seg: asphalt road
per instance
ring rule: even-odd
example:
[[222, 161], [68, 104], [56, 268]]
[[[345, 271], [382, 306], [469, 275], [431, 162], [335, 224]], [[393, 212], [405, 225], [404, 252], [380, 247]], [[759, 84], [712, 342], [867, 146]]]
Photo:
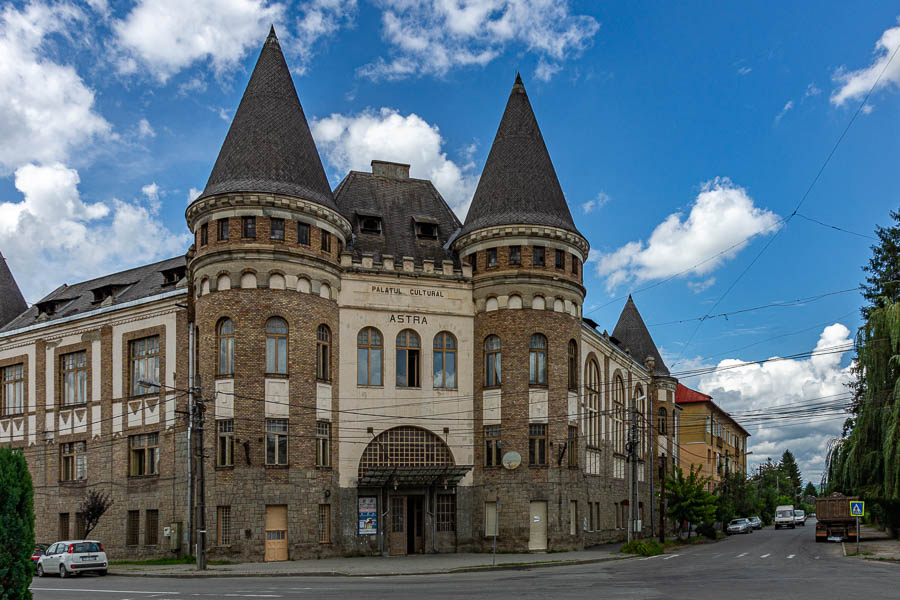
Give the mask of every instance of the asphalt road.
[[140, 600], [201, 600], [205, 598], [287, 598], [431, 600], [449, 598], [543, 599], [594, 598], [715, 600], [774, 599], [878, 599], [900, 598], [900, 565], [843, 558], [840, 544], [815, 544], [813, 519], [804, 528], [774, 531], [771, 527], [746, 535], [733, 536], [718, 543], [695, 546], [661, 556], [568, 567], [537, 568], [525, 570], [422, 576], [382, 577], [290, 577], [181, 579], [109, 576], [102, 578], [88, 575], [64, 580], [47, 577], [33, 581], [32, 589], [35, 600]]

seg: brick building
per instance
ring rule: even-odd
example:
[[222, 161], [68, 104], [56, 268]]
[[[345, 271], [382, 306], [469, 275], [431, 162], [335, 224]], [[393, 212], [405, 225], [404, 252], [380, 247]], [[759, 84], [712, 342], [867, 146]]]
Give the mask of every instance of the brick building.
[[[516, 78], [465, 222], [460, 222], [429, 181], [409, 177], [409, 165], [373, 160], [371, 172], [351, 172], [331, 190], [274, 31], [266, 41], [204, 191], [185, 211], [195, 241], [185, 256], [58, 289], [28, 309], [4, 263], [0, 262], [0, 392], [0, 443], [22, 448], [35, 479], [38, 540], [48, 541], [79, 535], [78, 503], [89, 487], [109, 492], [115, 503], [95, 532], [114, 556], [188, 552], [197, 541], [197, 474], [203, 460], [208, 547], [213, 555], [253, 561], [334, 555], [487, 550], [495, 539], [500, 550], [575, 549], [625, 537], [630, 511], [640, 523], [639, 536], [650, 530], [650, 487], [661, 461], [678, 465], [676, 385], [630, 297], [611, 335], [581, 314], [585, 296], [582, 269], [590, 248], [572, 218], [521, 79]], [[203, 407], [204, 431], [187, 426], [192, 401]], [[634, 463], [628, 460], [631, 436], [636, 439]]]

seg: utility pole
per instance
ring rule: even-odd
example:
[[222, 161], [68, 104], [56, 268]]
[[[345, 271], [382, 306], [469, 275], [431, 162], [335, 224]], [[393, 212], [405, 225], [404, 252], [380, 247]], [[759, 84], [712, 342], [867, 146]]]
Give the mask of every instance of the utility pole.
[[629, 459], [631, 463], [629, 509], [629, 519], [627, 541], [633, 541], [636, 527], [636, 519], [638, 491], [638, 463], [637, 458], [638, 452], [638, 436], [637, 405], [641, 398], [635, 398], [632, 403], [631, 410], [631, 424], [629, 446]]
[[205, 495], [205, 458], [204, 435], [204, 415], [205, 407], [201, 399], [195, 404], [196, 416], [196, 431], [198, 439], [199, 452], [198, 471], [198, 490], [197, 497], [198, 513], [197, 517], [198, 525], [198, 539], [197, 568], [200, 570], [206, 570], [207, 566], [206, 547], [206, 518]]
[[665, 544], [665, 500], [667, 468], [667, 459], [665, 454], [663, 454], [660, 460], [660, 467], [659, 465], [661, 485], [660, 492], [659, 527], [659, 539], [661, 543]]

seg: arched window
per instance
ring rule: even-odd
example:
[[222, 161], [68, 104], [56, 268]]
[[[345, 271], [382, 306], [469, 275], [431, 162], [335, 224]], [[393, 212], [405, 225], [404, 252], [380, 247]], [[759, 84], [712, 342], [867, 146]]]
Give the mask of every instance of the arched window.
[[578, 378], [577, 367], [578, 363], [577, 350], [577, 344], [574, 339], [569, 341], [568, 348], [568, 388], [573, 391], [577, 390], [578, 384]]
[[667, 435], [667, 411], [665, 407], [660, 407], [658, 411], [658, 433], [661, 435]]
[[323, 381], [331, 381], [330, 366], [330, 354], [331, 332], [327, 325], [322, 324], [317, 327], [317, 379]]
[[547, 386], [547, 339], [543, 334], [536, 333], [531, 336], [530, 341], [529, 366], [529, 381], [530, 385]]
[[288, 327], [286, 321], [279, 317], [271, 317], [266, 324], [266, 372], [270, 374], [287, 374], [287, 355]]
[[600, 442], [600, 413], [599, 409], [600, 395], [600, 371], [597, 363], [593, 358], [588, 363], [584, 397], [585, 399], [585, 428], [586, 443], [591, 446], [599, 446]]
[[644, 407], [646, 403], [646, 398], [643, 391], [642, 386], [638, 385], [635, 389], [632, 401], [634, 405], [633, 417], [637, 422], [637, 439], [638, 441], [636, 453], [638, 456], [642, 456], [646, 443], [646, 427], [644, 427], [645, 419], [645, 412]]
[[406, 329], [400, 332], [396, 339], [396, 386], [404, 388], [415, 388], [420, 387], [419, 371], [421, 346], [419, 337], [414, 331]]
[[220, 320], [217, 326], [218, 350], [218, 354], [217, 375], [234, 375], [234, 348], [235, 332], [232, 320], [226, 317]]
[[612, 428], [613, 432], [614, 451], [624, 455], [625, 448], [625, 388], [624, 383], [621, 377], [617, 375], [614, 380], [613, 393], [613, 411], [612, 409], [613, 424]]
[[485, 359], [484, 376], [484, 387], [499, 387], [501, 384], [501, 341], [499, 337], [495, 335], [491, 335], [486, 338], [484, 344]]
[[358, 385], [365, 386], [383, 386], [382, 370], [383, 366], [383, 343], [382, 334], [376, 329], [369, 326], [359, 331], [357, 343], [357, 373]]
[[435, 336], [433, 344], [433, 379], [435, 388], [456, 389], [457, 385], [456, 379], [457, 373], [457, 344], [456, 339], [450, 332], [440, 332]]

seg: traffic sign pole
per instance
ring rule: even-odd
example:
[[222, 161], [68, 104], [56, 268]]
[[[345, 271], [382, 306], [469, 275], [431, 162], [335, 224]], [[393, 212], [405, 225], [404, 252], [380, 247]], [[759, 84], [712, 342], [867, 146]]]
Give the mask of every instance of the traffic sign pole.
[[857, 537], [856, 552], [857, 556], [859, 556], [860, 550], [860, 540], [859, 542], [860, 534], [860, 520], [858, 516], [856, 519]]

